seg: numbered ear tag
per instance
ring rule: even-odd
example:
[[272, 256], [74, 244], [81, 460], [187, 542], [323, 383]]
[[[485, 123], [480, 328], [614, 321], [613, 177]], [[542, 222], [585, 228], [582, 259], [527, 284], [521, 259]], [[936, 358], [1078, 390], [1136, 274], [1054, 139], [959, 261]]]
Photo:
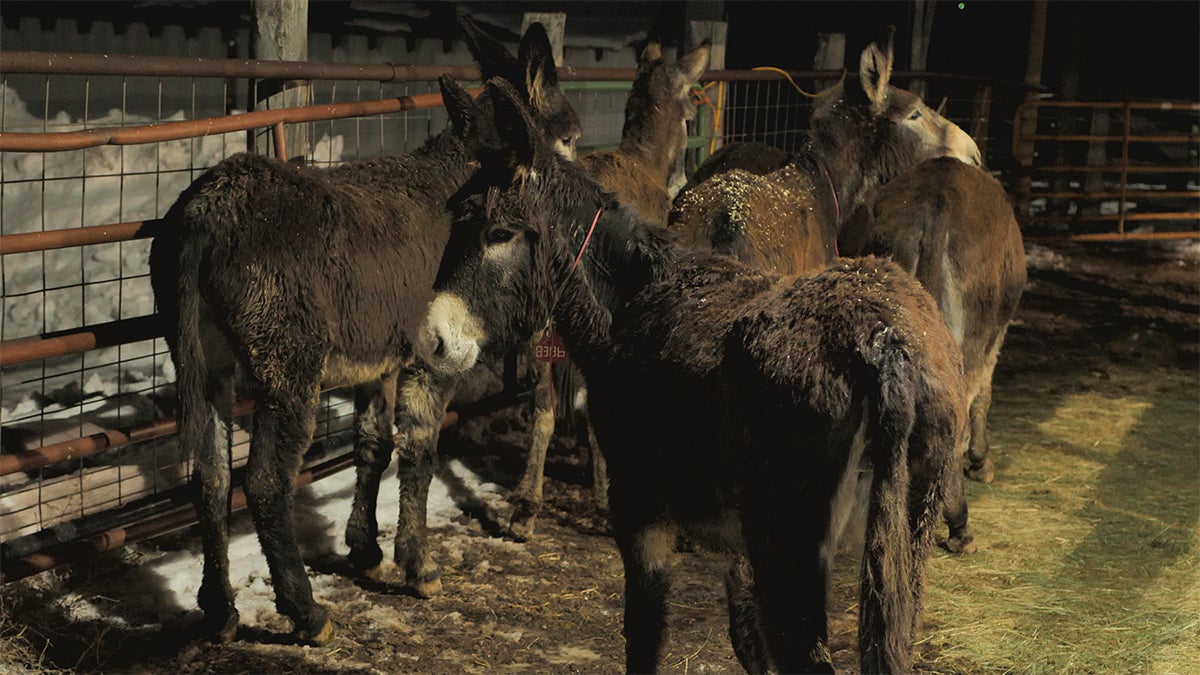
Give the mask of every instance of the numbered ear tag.
[[564, 360], [567, 356], [567, 352], [564, 344], [552, 325], [544, 330], [542, 338], [534, 345], [534, 357], [541, 362], [554, 363]]

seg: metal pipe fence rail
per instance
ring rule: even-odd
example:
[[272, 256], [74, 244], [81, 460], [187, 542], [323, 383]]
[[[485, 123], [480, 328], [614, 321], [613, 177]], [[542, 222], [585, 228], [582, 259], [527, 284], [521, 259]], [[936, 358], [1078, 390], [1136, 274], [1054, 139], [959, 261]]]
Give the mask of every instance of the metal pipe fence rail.
[[[476, 67], [245, 61], [221, 59], [117, 57], [83, 54], [0, 52], [0, 190], [0, 275], [3, 285], [3, 322], [0, 326], [0, 405], [4, 435], [0, 448], [0, 552], [6, 581], [68, 561], [74, 554], [107, 550], [114, 543], [183, 527], [191, 522], [179, 502], [191, 471], [190, 461], [174, 442], [173, 373], [148, 285], [148, 245], [173, 199], [209, 166], [268, 137], [276, 155], [287, 159], [284, 129], [307, 127], [309, 143], [292, 153], [318, 165], [411, 150], [446, 125], [435, 80], [446, 72], [467, 83], [478, 82]], [[692, 126], [689, 162], [694, 166], [723, 141], [762, 140], [793, 150], [806, 127], [812, 99], [799, 90], [835, 82], [842, 73], [749, 71], [709, 71], [702, 115]], [[584, 151], [616, 147], [634, 69], [561, 68], [562, 86], [585, 120]], [[268, 110], [239, 111], [237, 100], [256, 101], [259, 80], [306, 81], [309, 105]], [[317, 444], [347, 435], [353, 406], [344, 389], [324, 392]], [[456, 405], [443, 423], [526, 401], [529, 393], [508, 389], [480, 402]], [[951, 101], [961, 126], [987, 129], [978, 100], [965, 95]], [[235, 468], [244, 465], [248, 437], [242, 425], [254, 402], [239, 402], [234, 442]], [[325, 466], [314, 478], [349, 464], [325, 452], [305, 463]], [[947, 75], [945, 81], [977, 93], [992, 83]]]
[[1037, 123], [1034, 133], [1014, 136], [1014, 145], [1032, 146], [1036, 160], [1022, 162], [1020, 174], [1031, 179], [1028, 193], [1017, 196], [1028, 204], [1028, 217], [1022, 225], [1028, 236], [1082, 241], [1200, 238], [1200, 102], [1092, 102], [1051, 100], [1036, 102]]

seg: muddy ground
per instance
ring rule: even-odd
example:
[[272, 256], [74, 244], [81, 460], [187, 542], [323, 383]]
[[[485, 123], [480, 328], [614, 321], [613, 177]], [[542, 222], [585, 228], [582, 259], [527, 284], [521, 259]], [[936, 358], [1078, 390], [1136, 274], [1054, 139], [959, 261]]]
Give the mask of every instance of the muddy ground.
[[[314, 574], [333, 577], [324, 594], [339, 632], [329, 644], [316, 648], [288, 644], [287, 622], [276, 615], [259, 616], [232, 644], [217, 646], [195, 641], [190, 629], [195, 613], [164, 617], [161, 631], [125, 630], [98, 622], [66, 623], [43, 589], [86, 588], [89, 579], [137, 562], [114, 555], [86, 570], [56, 571], [54, 584], [42, 580], [25, 589], [6, 588], [0, 598], [4, 631], [18, 640], [41, 668], [112, 672], [310, 672], [369, 673], [618, 672], [623, 664], [621, 565], [603, 514], [590, 497], [586, 462], [561, 439], [552, 448], [547, 470], [546, 502], [535, 540], [520, 544], [497, 535], [497, 522], [463, 516], [464, 532], [443, 531], [432, 534], [443, 572], [444, 592], [433, 599], [417, 599], [396, 583], [362, 583], [340, 575], [337, 561], [310, 561]], [[998, 478], [992, 486], [969, 485], [971, 498], [1004, 491], [1020, 449], [1034, 441], [1020, 437], [1025, 426], [1004, 422], [1041, 395], [1049, 407], [1062, 405], [1076, 394], [1170, 396], [1196, 402], [1190, 424], [1173, 430], [1192, 445], [1200, 434], [1197, 380], [1200, 369], [1200, 268], [1196, 245], [1030, 245], [1030, 282], [996, 374], [995, 437]], [[662, 668], [674, 672], [740, 671], [727, 639], [722, 559], [695, 552], [679, 554], [671, 605], [671, 635]], [[843, 555], [830, 601], [832, 649], [839, 672], [856, 671], [854, 561]], [[458, 458], [488, 480], [515, 486], [520, 468], [519, 434], [506, 434], [486, 448], [448, 438], [442, 456]], [[943, 631], [919, 644], [919, 668], [932, 672], [1003, 670], [1004, 656], [989, 662], [939, 658], [954, 636]], [[942, 565], [978, 565], [987, 558], [957, 559], [939, 549], [931, 566], [930, 585], [950, 583]], [[930, 605], [924, 635], [955, 622], [953, 610]], [[1196, 481], [1185, 481], [1177, 502], [1194, 511], [1200, 489]], [[1195, 556], [1195, 517], [1182, 535], [1181, 556]], [[976, 525], [983, 557], [991, 545], [986, 525]], [[1030, 671], [1030, 663], [1012, 662], [1007, 670]], [[8, 669], [28, 668], [29, 661], [13, 661]]]

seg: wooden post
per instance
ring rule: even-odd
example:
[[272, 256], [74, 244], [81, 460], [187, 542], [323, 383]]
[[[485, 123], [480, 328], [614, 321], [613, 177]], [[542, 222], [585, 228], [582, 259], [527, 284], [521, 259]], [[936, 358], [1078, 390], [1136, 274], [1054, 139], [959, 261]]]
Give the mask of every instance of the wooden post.
[[[709, 70], [721, 70], [725, 68], [728, 23], [723, 21], [707, 20], [690, 20], [685, 24], [684, 53], [689, 53], [706, 40], [710, 42]], [[708, 114], [715, 114], [717, 127], [713, 127], [714, 118], [697, 116], [698, 123], [702, 121], [707, 126], [703, 129], [697, 129], [698, 135], [711, 136], [712, 140], [708, 145], [699, 149], [694, 163], [698, 167], [710, 153], [723, 146], [727, 117], [727, 92], [724, 86], [719, 83], [706, 92], [716, 112], [710, 110]], [[690, 173], [696, 167], [686, 166], [686, 170]]]
[[540, 22], [545, 27], [552, 49], [553, 56], [556, 67], [561, 67], [563, 63], [563, 49], [565, 29], [566, 13], [536, 12], [526, 12], [523, 16], [521, 31], [522, 36], [532, 23]]
[[[814, 57], [813, 70], [843, 70], [846, 66], [845, 54], [846, 46], [846, 37], [844, 33], [818, 33], [817, 40], [817, 47]], [[837, 83], [837, 79], [822, 79], [813, 82], [818, 93]]]
[[981, 158], [986, 168], [986, 162], [989, 128], [989, 119], [991, 112], [992, 84], [984, 84], [978, 86], [975, 96], [971, 121], [971, 135], [979, 149]]
[[[308, 59], [308, 0], [254, 0], [255, 21], [254, 58], [262, 60], [303, 61]], [[259, 80], [256, 84], [257, 90], [256, 110], [275, 109], [308, 105], [311, 89], [306, 81]], [[303, 124], [288, 124], [283, 135], [287, 157], [304, 157], [309, 153], [308, 126]], [[261, 154], [266, 154], [270, 146], [279, 144], [271, 143], [272, 133], [255, 133], [254, 149]], [[280, 148], [276, 147], [275, 151], [278, 156]]]
[[[1034, 142], [1031, 137], [1036, 133], [1038, 112], [1038, 92], [1031, 91], [1026, 94], [1024, 105], [1020, 109], [1020, 117], [1017, 121], [1020, 142], [1015, 146], [1016, 161], [1021, 174], [1016, 182], [1016, 199], [1019, 216], [1027, 220], [1030, 215], [1031, 175], [1029, 169], [1034, 163]], [[1041, 85], [1041, 80], [1046, 28], [1047, 0], [1033, 0], [1025, 82], [1031, 85]]]
[[[1104, 136], [1109, 134], [1110, 128], [1110, 109], [1098, 107], [1093, 110], [1089, 134], [1095, 136]], [[1103, 141], [1092, 141], [1088, 143], [1086, 167], [1103, 167], [1107, 165], [1107, 143]], [[1104, 191], [1104, 172], [1087, 172], [1084, 182], [1084, 193], [1090, 193]], [[1123, 141], [1124, 146], [1129, 145], [1126, 137]], [[1089, 202], [1090, 206], [1097, 206], [1095, 203]]]
[[[912, 40], [910, 54], [910, 68], [914, 71], [925, 71], [927, 67], [927, 56], [931, 34], [935, 7], [933, 0], [913, 0]], [[926, 96], [926, 83], [924, 79], [916, 78], [908, 83], [908, 89], [922, 98]]]

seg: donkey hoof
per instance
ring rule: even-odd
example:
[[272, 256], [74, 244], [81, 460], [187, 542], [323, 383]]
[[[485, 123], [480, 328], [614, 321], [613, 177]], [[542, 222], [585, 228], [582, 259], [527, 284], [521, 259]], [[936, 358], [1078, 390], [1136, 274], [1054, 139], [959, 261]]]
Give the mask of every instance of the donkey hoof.
[[442, 589], [442, 582], [440, 576], [440, 571], [435, 568], [430, 572], [428, 571], [416, 577], [410, 577], [409, 584], [412, 589], [419, 597], [427, 599], [432, 597], [440, 593]]
[[944, 546], [950, 552], [956, 554], [974, 554], [977, 550], [977, 545], [973, 535], [969, 534], [961, 537], [948, 537], [945, 542]]
[[362, 578], [369, 581], [378, 582], [382, 580], [384, 575], [382, 565], [374, 565], [376, 566], [357, 570], [357, 574]]
[[994, 464], [990, 458], [986, 458], [979, 467], [968, 467], [966, 474], [968, 478], [986, 484], [993, 482], [995, 474]]
[[510, 523], [509, 530], [514, 539], [523, 542], [533, 537], [537, 519], [540, 509], [540, 504], [527, 499], [516, 499]]
[[238, 612], [234, 610], [222, 617], [216, 617], [206, 614], [202, 624], [202, 631], [209, 641], [219, 644], [225, 644], [233, 641], [237, 632], [240, 618]]
[[509, 531], [513, 539], [519, 542], [526, 542], [533, 538], [535, 531], [537, 518], [536, 515], [530, 515], [519, 519], [515, 515], [510, 524]]
[[304, 629], [296, 630], [293, 634], [295, 640], [300, 644], [311, 646], [320, 646], [326, 644], [332, 639], [336, 632], [333, 622], [326, 617], [320, 628], [314, 631]]
[[349, 566], [353, 573], [371, 579], [377, 579], [383, 558], [382, 551], [377, 546], [373, 549], [368, 548], [360, 549], [352, 548], [346, 559]]

